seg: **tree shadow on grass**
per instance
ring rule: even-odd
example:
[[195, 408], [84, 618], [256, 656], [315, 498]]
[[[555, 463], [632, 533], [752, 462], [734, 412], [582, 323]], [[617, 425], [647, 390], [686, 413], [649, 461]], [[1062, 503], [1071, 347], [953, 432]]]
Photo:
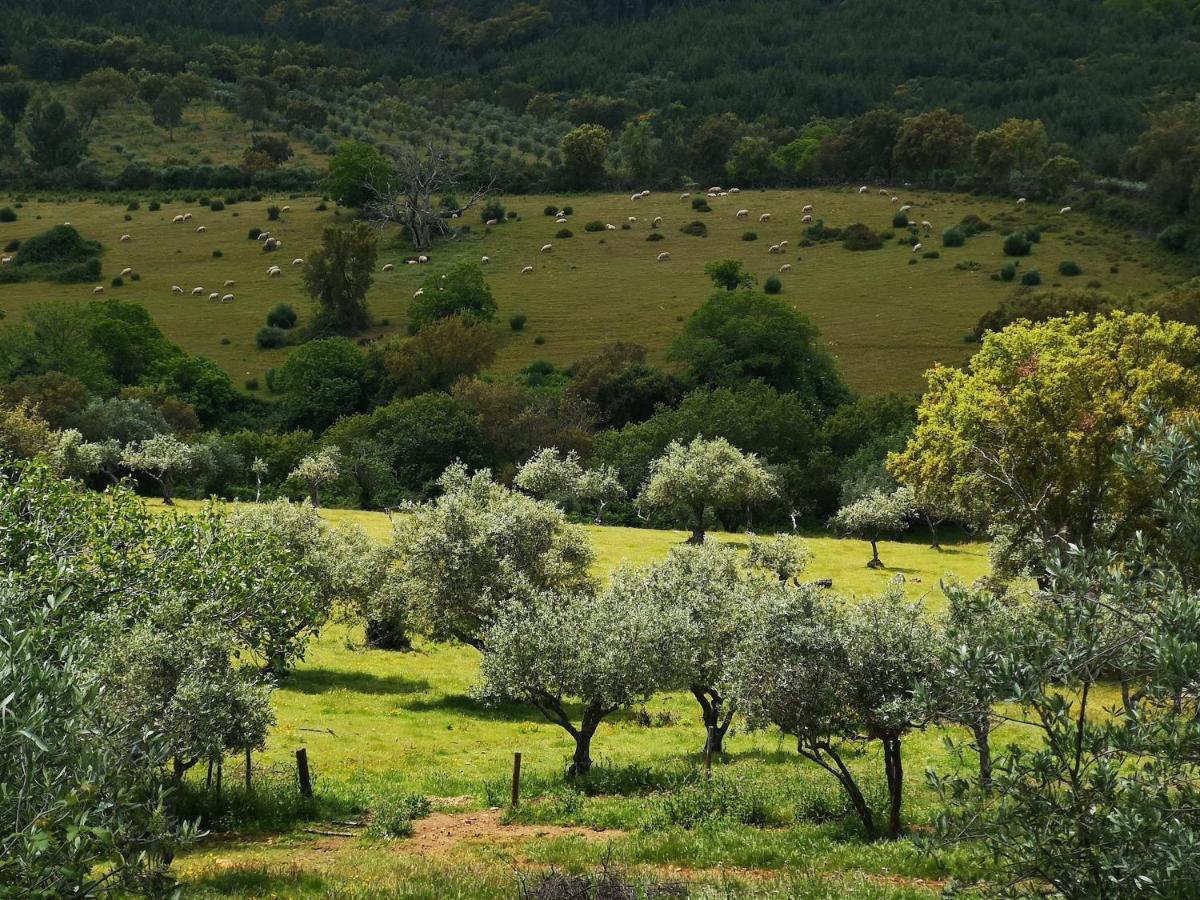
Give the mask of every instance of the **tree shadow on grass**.
[[294, 868], [247, 864], [204, 874], [194, 880], [188, 880], [187, 885], [190, 889], [211, 891], [222, 895], [239, 894], [255, 894], [264, 895], [284, 891], [290, 896], [313, 896], [324, 894], [329, 887], [323, 877]]
[[364, 672], [321, 668], [307, 668], [290, 673], [280, 686], [284, 689], [307, 694], [320, 694], [339, 689], [362, 694], [408, 694], [421, 693], [430, 689], [430, 683], [423, 679], [412, 679], [399, 676], [379, 676]]
[[[482, 701], [463, 693], [452, 693], [438, 696], [430, 699], [418, 699], [404, 705], [405, 709], [412, 712], [438, 712], [491, 721], [531, 721], [537, 723], [547, 723], [547, 719], [534, 707], [527, 704], [506, 702], [502, 703]], [[568, 710], [573, 714], [574, 710]]]

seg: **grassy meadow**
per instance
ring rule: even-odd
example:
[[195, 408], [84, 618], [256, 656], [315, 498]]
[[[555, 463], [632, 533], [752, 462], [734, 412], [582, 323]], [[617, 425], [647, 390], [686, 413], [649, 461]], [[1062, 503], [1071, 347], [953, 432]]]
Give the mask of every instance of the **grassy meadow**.
[[[461, 646], [420, 643], [411, 654], [366, 650], [357, 629], [343, 623], [329, 627], [274, 696], [278, 722], [255, 766], [260, 785], [251, 804], [241, 790], [242, 762], [226, 762], [226, 812], [208, 837], [175, 864], [188, 894], [200, 896], [513, 897], [515, 868], [589, 870], [608, 861], [638, 877], [657, 880], [680, 879], [721, 896], [901, 898], [935, 896], [954, 866], [922, 855], [909, 843], [868, 845], [861, 839], [834, 779], [798, 758], [789, 741], [774, 733], [745, 733], [736, 722], [710, 784], [700, 776], [700, 713], [690, 694], [665, 694], [606, 719], [592, 745], [598, 768], [578, 787], [567, 786], [562, 775], [572, 747], [569, 737], [529, 706], [487, 706], [472, 696], [478, 665], [477, 651]], [[986, 546], [969, 542], [931, 551], [917, 532], [909, 541], [880, 544], [886, 571], [867, 570], [868, 544], [812, 535], [810, 578], [830, 577], [847, 597], [861, 596], [903, 573], [909, 594], [940, 608], [939, 579], [948, 572], [970, 580], [986, 572]], [[622, 563], [639, 564], [663, 557], [686, 533], [589, 526], [601, 576]], [[956, 766], [936, 730], [907, 742], [908, 820], [919, 827], [932, 813], [932, 796], [924, 784], [925, 765]], [[433, 815], [415, 822], [413, 836], [384, 842], [355, 828], [387, 797], [410, 792], [432, 797]], [[300, 823], [285, 821], [297, 811], [293, 752], [307, 747], [318, 800]], [[326, 509], [329, 521], [358, 524], [380, 540], [391, 532], [386, 515]], [[851, 753], [874, 797], [882, 798], [882, 771], [873, 750]], [[515, 812], [506, 808], [512, 752], [523, 752], [523, 803]], [[745, 536], [720, 534], [720, 540], [741, 541]]]
[[[1057, 209], [947, 193], [897, 190], [913, 221], [928, 220], [935, 226], [922, 251], [938, 250], [941, 258], [928, 260], [892, 240], [880, 250], [852, 253], [837, 242], [801, 248], [805, 204], [830, 227], [862, 222], [876, 230], [888, 230], [897, 205], [873, 188], [865, 195], [849, 189], [748, 191], [711, 201], [713, 211], [699, 214], [675, 194], [657, 193], [634, 203], [627, 195], [522, 196], [503, 199], [521, 218], [486, 230], [472, 213], [470, 235], [433, 249], [429, 265], [405, 265], [408, 249], [387, 233], [381, 245], [380, 264], [396, 263], [395, 272], [378, 274], [368, 298], [378, 325], [372, 335], [403, 331], [407, 304], [423, 280], [461, 259], [491, 258], [486, 273], [498, 302], [501, 342], [496, 370], [511, 372], [539, 358], [566, 365], [615, 340], [638, 341], [660, 362], [684, 320], [713, 290], [702, 269], [713, 258], [740, 258], [761, 281], [789, 262], [780, 297], [813, 317], [853, 386], [865, 392], [921, 389], [923, 372], [934, 362], [961, 364], [975, 347], [962, 341], [980, 316], [1008, 294], [1014, 285], [990, 279], [1003, 263], [1002, 236], [1017, 227], [1042, 226], [1045, 233], [1019, 271], [1038, 268], [1044, 285], [1097, 283], [1118, 294], [1156, 290], [1182, 277], [1177, 263], [1148, 241], [1077, 214], [1059, 216]], [[351, 216], [347, 210], [317, 211], [318, 198], [277, 198], [233, 204], [217, 213], [177, 196], [158, 211], [126, 211], [124, 202], [85, 199], [66, 202], [26, 199], [14, 223], [0, 223], [0, 246], [66, 221], [105, 246], [103, 282], [107, 295], [145, 304], [168, 336], [190, 352], [210, 357], [229, 372], [238, 386], [256, 377], [265, 395], [264, 373], [281, 362], [289, 349], [260, 350], [253, 339], [272, 305], [288, 301], [305, 317], [310, 305], [293, 261], [317, 247], [322, 226]], [[0, 286], [0, 307], [10, 319], [32, 304], [63, 297], [91, 300], [93, 286], [31, 282]], [[970, 239], [963, 248], [941, 248], [940, 231], [973, 213], [992, 223], [993, 230]], [[271, 255], [246, 236], [251, 227], [264, 228], [283, 241], [281, 250]], [[574, 207], [566, 227], [541, 213], [547, 204]], [[234, 303], [209, 303], [207, 293], [225, 290], [225, 280], [234, 280]], [[1056, 274], [1059, 261], [1075, 260], [1084, 274], [1070, 279]], [[683, 235], [679, 228], [695, 219], [707, 223], [708, 237]], [[114, 289], [108, 281], [127, 266], [141, 277]], [[517, 311], [529, 317], [523, 332], [510, 331], [507, 318]], [[618, 230], [587, 233], [583, 225], [592, 220], [618, 225]], [[280, 221], [268, 222], [266, 207], [290, 205]], [[770, 254], [767, 248], [784, 239], [791, 243], [785, 254]], [[657, 215], [664, 240], [647, 242]], [[180, 212], [193, 212], [190, 224], [171, 224]], [[282, 265], [283, 278], [267, 278], [271, 264]], [[563, 226], [574, 232], [569, 240], [554, 237]], [[752, 211], [746, 219], [735, 218], [739, 207]], [[190, 296], [197, 285], [205, 296]]]

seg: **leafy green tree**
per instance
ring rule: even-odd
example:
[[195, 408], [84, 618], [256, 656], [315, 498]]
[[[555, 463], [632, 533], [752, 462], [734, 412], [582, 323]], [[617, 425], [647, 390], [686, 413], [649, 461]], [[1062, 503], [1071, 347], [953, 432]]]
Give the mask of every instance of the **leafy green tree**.
[[144, 399], [112, 397], [107, 400], [94, 400], [80, 415], [78, 424], [83, 436], [90, 441], [104, 441], [112, 439], [123, 445], [146, 440], [158, 435], [170, 433], [171, 429], [161, 412]]
[[747, 136], [742, 138], [733, 146], [726, 168], [727, 177], [733, 181], [750, 186], [759, 186], [769, 181], [774, 173], [773, 147], [770, 141], [763, 137]]
[[904, 172], [926, 175], [937, 169], [956, 169], [967, 160], [976, 133], [961, 115], [953, 114], [941, 108], [906, 118], [898, 131], [893, 157], [897, 168]]
[[418, 330], [439, 320], [457, 316], [469, 321], [491, 322], [494, 318], [497, 305], [480, 265], [469, 261], [459, 261], [441, 275], [430, 275], [424, 280], [420, 293], [409, 305], [408, 316], [411, 329]]
[[742, 127], [741, 121], [734, 113], [724, 112], [707, 116], [696, 124], [688, 140], [688, 146], [691, 156], [691, 162], [697, 176], [709, 181], [722, 177], [732, 148]]
[[174, 138], [174, 130], [183, 122], [183, 113], [186, 107], [186, 100], [175, 86], [167, 86], [155, 100], [152, 107], [152, 116], [155, 124], [168, 131], [169, 140], [173, 142]]
[[87, 153], [88, 142], [78, 121], [70, 117], [62, 103], [55, 101], [37, 103], [30, 111], [25, 129], [25, 135], [30, 147], [30, 154], [35, 164], [46, 171], [77, 166]]
[[661, 456], [651, 464], [648, 477], [639, 494], [639, 500], [651, 506], [674, 510], [688, 519], [691, 530], [690, 543], [701, 544], [705, 536], [708, 510], [713, 507], [728, 506], [742, 506], [768, 499], [775, 491], [774, 481], [754, 454], [746, 454], [722, 438], [707, 440], [697, 437], [686, 446], [678, 442], [672, 442]]
[[1058, 541], [1100, 547], [1123, 540], [1140, 527], [1140, 516], [1151, 499], [1115, 467], [1112, 457], [1127, 428], [1145, 425], [1147, 404], [1170, 412], [1194, 410], [1200, 379], [1193, 365], [1200, 352], [1200, 334], [1193, 327], [1141, 315], [1118, 313], [1091, 318], [1082, 314], [1035, 324], [1019, 322], [998, 333], [989, 334], [965, 371], [935, 368], [918, 412], [919, 423], [905, 451], [891, 458], [888, 466], [901, 482], [956, 503], [976, 521], [985, 522], [993, 538], [993, 564], [1003, 573], [1027, 571], [1036, 561], [1037, 548]]
[[[612, 713], [654, 693], [662, 681], [662, 645], [670, 639], [672, 622], [640, 592], [609, 589], [596, 595], [589, 592], [538, 593], [525, 602], [504, 602], [484, 636], [485, 649], [481, 663], [483, 698], [527, 702], [537, 708], [551, 722], [565, 729], [576, 742], [568, 773], [571, 777], [587, 775], [592, 769], [591, 741], [600, 723]], [[579, 725], [572, 719], [569, 708], [577, 704], [581, 709]]]
[[38, 414], [37, 409], [29, 400], [23, 400], [13, 407], [0, 406], [0, 457], [15, 459], [28, 459], [48, 450], [53, 443], [52, 436], [48, 423]]
[[356, 222], [347, 227], [327, 226], [322, 233], [322, 246], [308, 255], [302, 275], [306, 291], [317, 304], [316, 329], [338, 333], [354, 334], [370, 326], [371, 320], [366, 296], [372, 283], [377, 256], [377, 236], [366, 223]]
[[320, 491], [322, 487], [335, 483], [341, 476], [340, 458], [336, 448], [328, 447], [316, 453], [303, 457], [288, 478], [304, 485], [314, 508], [319, 508], [321, 499]]
[[713, 261], [705, 265], [705, 272], [717, 287], [730, 291], [734, 291], [740, 288], [750, 289], [756, 282], [754, 276], [744, 270], [742, 262], [737, 260], [726, 259]]
[[242, 86], [238, 92], [237, 111], [241, 118], [254, 125], [266, 122], [268, 115], [268, 100], [266, 94], [259, 86], [246, 84]]
[[846, 172], [866, 176], [874, 172], [891, 179], [893, 172], [893, 152], [903, 119], [899, 113], [890, 108], [880, 107], [869, 111], [851, 121], [840, 135], [842, 163]]
[[1044, 124], [1039, 120], [1009, 118], [992, 130], [980, 132], [976, 135], [972, 147], [972, 156], [978, 170], [999, 185], [1006, 185], [1011, 175], [1017, 173], [1028, 176], [1040, 169], [1047, 156], [1049, 141]]
[[655, 136], [653, 124], [644, 118], [626, 123], [619, 137], [619, 144], [622, 166], [626, 177], [636, 183], [646, 183], [655, 177], [659, 169], [662, 149], [662, 142]]
[[94, 343], [86, 305], [74, 302], [47, 302], [35, 305], [26, 310], [21, 319], [10, 324], [0, 334], [0, 362], [7, 380], [56, 372], [76, 378], [95, 394], [110, 395], [116, 388], [105, 353]]
[[72, 91], [71, 104], [80, 117], [85, 130], [89, 128], [98, 114], [119, 103], [132, 99], [135, 92], [135, 85], [129, 76], [111, 67], [107, 67], [90, 71], [80, 78]]
[[362, 352], [346, 338], [328, 338], [305, 343], [288, 358], [275, 374], [275, 389], [281, 396], [281, 403], [287, 419], [292, 425], [322, 431], [342, 416], [351, 414], [361, 409], [364, 401], [365, 362]]
[[430, 503], [414, 506], [395, 525], [394, 553], [400, 564], [395, 589], [416, 624], [437, 640], [453, 638], [481, 650], [488, 648], [487, 636], [509, 604], [528, 605], [541, 592], [588, 593], [593, 583], [588, 569], [595, 556], [583, 529], [568, 525], [560, 509], [496, 484], [486, 470], [469, 476], [464, 466], [452, 465], [439, 480], [444, 494]]
[[383, 405], [395, 399], [411, 397], [431, 391], [447, 391], [461, 378], [473, 376], [492, 362], [496, 352], [496, 338], [493, 331], [461, 316], [451, 316], [427, 324], [411, 337], [392, 337], [373, 342], [367, 349], [365, 364], [368, 389], [375, 404]]
[[561, 149], [564, 168], [572, 186], [581, 188], [592, 187], [599, 183], [604, 175], [604, 166], [611, 140], [611, 134], [608, 129], [596, 124], [584, 124], [577, 127], [566, 135], [561, 142]]
[[819, 331], [807, 316], [793, 309], [781, 300], [746, 290], [716, 293], [689, 317], [670, 351], [670, 357], [684, 365], [694, 383], [712, 385], [734, 385], [757, 379], [778, 390], [796, 393], [822, 411], [832, 410], [848, 397], [848, 391], [838, 371], [836, 362], [819, 341]]
[[682, 392], [677, 379], [646, 364], [646, 349], [636, 344], [619, 342], [607, 346], [596, 354], [574, 364], [571, 368], [571, 379], [564, 390], [567, 396], [586, 401], [595, 411], [597, 426], [619, 428], [630, 422], [640, 422], [651, 417], [659, 405], [676, 406]]
[[839, 509], [829, 524], [842, 533], [857, 536], [869, 541], [872, 551], [872, 559], [866, 564], [870, 568], [883, 568], [884, 564], [879, 556], [877, 544], [885, 535], [905, 530], [908, 526], [908, 518], [913, 510], [912, 492], [903, 487], [889, 493], [879, 490], [875, 490]]
[[765, 571], [784, 582], [797, 578], [807, 567], [812, 558], [812, 551], [804, 540], [794, 535], [778, 534], [769, 539], [751, 538], [746, 559], [751, 566]]
[[179, 354], [167, 357], [153, 364], [146, 374], [143, 382], [160, 393], [176, 397], [190, 405], [201, 423], [209, 427], [214, 426], [238, 406], [239, 397], [228, 374], [215, 363], [206, 358]]
[[1038, 175], [1038, 181], [1041, 191], [1047, 196], [1053, 198], [1062, 196], [1070, 185], [1078, 180], [1082, 170], [1080, 163], [1076, 160], [1070, 157], [1059, 155], [1047, 159], [1040, 168]]
[[0, 115], [12, 125], [16, 126], [23, 116], [32, 96], [32, 90], [27, 82], [15, 81], [0, 84]]
[[173, 505], [173, 494], [176, 481], [192, 472], [196, 463], [196, 450], [169, 434], [160, 434], [130, 445], [123, 451], [121, 461], [130, 470], [148, 475], [159, 485], [165, 505]]
[[407, 400], [397, 401], [376, 410], [370, 416], [369, 431], [400, 485], [413, 492], [429, 493], [444, 470], [457, 460], [471, 467], [486, 465], [489, 461], [488, 443], [481, 430], [479, 417], [468, 405], [453, 397], [440, 393], [427, 393]]
[[578, 454], [572, 450], [561, 456], [556, 448], [544, 448], [519, 467], [513, 481], [515, 486], [540, 499], [551, 501], [569, 510], [582, 503], [592, 503], [596, 510], [597, 523], [601, 519], [605, 506], [626, 496], [625, 490], [612, 467], [585, 469], [580, 463]]

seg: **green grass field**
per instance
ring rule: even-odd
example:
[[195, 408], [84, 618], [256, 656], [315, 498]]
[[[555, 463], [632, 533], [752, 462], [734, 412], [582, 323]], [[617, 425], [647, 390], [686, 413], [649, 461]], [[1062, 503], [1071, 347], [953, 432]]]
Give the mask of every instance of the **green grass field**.
[[[933, 896], [953, 867], [920, 854], [910, 843], [868, 845], [861, 839], [832, 778], [798, 759], [788, 741], [773, 733], [733, 733], [709, 788], [699, 776], [701, 729], [694, 699], [680, 692], [657, 696], [645, 705], [646, 715], [623, 711], [604, 723], [592, 745], [598, 767], [584, 788], [567, 787], [562, 775], [571, 746], [567, 735], [525, 705], [487, 706], [472, 697], [478, 667], [476, 651], [459, 646], [420, 644], [412, 654], [365, 650], [355, 628], [335, 624], [311, 647], [306, 659], [276, 693], [277, 726], [255, 762], [265, 796], [249, 814], [236, 786], [229, 791], [231, 810], [210, 837], [176, 863], [189, 894], [207, 896], [513, 897], [513, 867], [587, 870], [607, 860], [643, 878], [680, 878], [739, 896], [900, 898]], [[875, 590], [899, 572], [905, 575], [910, 596], [923, 596], [933, 610], [942, 604], [937, 582], [947, 571], [969, 580], [986, 572], [986, 546], [966, 543], [935, 552], [914, 539], [880, 545], [887, 571], [866, 570], [867, 544], [812, 535], [811, 578], [829, 577], [847, 597]], [[685, 533], [602, 527], [588, 529], [599, 554], [598, 572], [661, 558]], [[433, 816], [417, 822], [414, 837], [389, 843], [361, 835], [354, 826], [381, 798], [412, 791], [435, 798]], [[908, 746], [909, 821], [918, 827], [932, 815], [932, 796], [924, 784], [925, 765], [954, 766], [938, 731], [914, 735]], [[316, 819], [286, 826], [279, 811], [294, 808], [293, 751], [305, 746], [311, 760], [319, 803]], [[754, 809], [683, 828], [691, 805], [733, 795]], [[382, 540], [391, 528], [383, 514], [327, 509], [330, 521], [358, 524]], [[525, 802], [514, 814], [506, 810], [512, 752], [523, 752]], [[873, 751], [852, 754], [873, 793], [882, 791], [882, 775]], [[226, 784], [240, 785], [241, 761], [228, 761]]]
[[[1059, 217], [1057, 209], [934, 192], [899, 192], [913, 219], [934, 224], [923, 249], [940, 251], [940, 259], [925, 259], [893, 241], [878, 251], [850, 253], [837, 242], [800, 249], [802, 206], [812, 203], [816, 217], [835, 227], [861, 221], [877, 230], [890, 228], [895, 205], [874, 190], [864, 196], [849, 190], [751, 191], [712, 201], [712, 213], [696, 213], [675, 194], [656, 194], [634, 203], [625, 195], [534, 196], [505, 198], [506, 205], [522, 217], [487, 231], [472, 217], [473, 234], [433, 249], [429, 266], [404, 266], [405, 248], [385, 237], [379, 263], [396, 262], [395, 272], [379, 274], [368, 297], [381, 333], [402, 331], [407, 303], [423, 279], [460, 259], [491, 258], [486, 272], [500, 307], [496, 328], [502, 336], [497, 371], [512, 371], [538, 358], [566, 365], [617, 339], [641, 342], [660, 361], [686, 316], [712, 293], [702, 266], [713, 258], [740, 257], [761, 281], [789, 262], [780, 297], [813, 317], [853, 386], [866, 392], [921, 389], [923, 372], [934, 362], [962, 363], [974, 349], [962, 339], [979, 317], [1012, 290], [1012, 284], [989, 280], [1002, 264], [1001, 237], [1013, 228], [1040, 225], [1048, 228], [1021, 269], [1039, 268], [1044, 284], [1096, 282], [1118, 294], [1155, 290], [1182, 277], [1177, 264], [1147, 240], [1120, 232], [1077, 214]], [[15, 223], [0, 223], [0, 246], [66, 221], [106, 246], [103, 283], [107, 294], [146, 304], [169, 338], [225, 367], [239, 386], [281, 362], [288, 350], [259, 350], [253, 341], [268, 309], [278, 302], [292, 303], [304, 316], [310, 307], [293, 261], [317, 246], [322, 224], [350, 218], [346, 211], [316, 212], [316, 198], [276, 199], [232, 205], [218, 213], [177, 199], [156, 212], [134, 210], [128, 223], [123, 201], [25, 202]], [[92, 286], [34, 282], [0, 287], [0, 308], [11, 318], [32, 304], [59, 297], [92, 299]], [[973, 212], [995, 226], [960, 248], [941, 248], [940, 232]], [[570, 240], [553, 237], [562, 226], [541, 212], [548, 203], [573, 206]], [[268, 229], [284, 242], [281, 251], [266, 255], [246, 234], [252, 226]], [[582, 226], [593, 219], [620, 226], [630, 215], [638, 219], [628, 230], [587, 233]], [[235, 302], [213, 305], [205, 297], [233, 279]], [[708, 237], [684, 236], [679, 227], [697, 218], [708, 225]], [[1076, 260], [1084, 274], [1070, 279], [1056, 275], [1059, 261]], [[107, 282], [127, 266], [141, 279], [113, 289]], [[273, 203], [293, 207], [279, 222], [268, 222], [265, 208]], [[506, 320], [515, 311], [529, 316], [523, 333], [510, 332]], [[650, 220], [661, 215], [663, 241], [647, 242]], [[189, 210], [195, 217], [189, 224], [171, 225], [173, 216]], [[789, 240], [786, 254], [768, 254], [770, 244]], [[268, 279], [270, 264], [283, 266], [283, 278]], [[745, 220], [734, 217], [739, 207], [752, 210]], [[759, 235], [755, 242], [740, 239], [747, 230]], [[204, 286], [204, 297], [190, 296], [195, 286]], [[663, 250], [672, 254], [668, 262], [655, 261]], [[770, 222], [758, 223], [761, 212], [771, 212]], [[185, 288], [182, 296], [171, 294], [172, 284]], [[958, 268], [973, 260], [978, 269]], [[528, 264], [535, 273], [518, 274]]]

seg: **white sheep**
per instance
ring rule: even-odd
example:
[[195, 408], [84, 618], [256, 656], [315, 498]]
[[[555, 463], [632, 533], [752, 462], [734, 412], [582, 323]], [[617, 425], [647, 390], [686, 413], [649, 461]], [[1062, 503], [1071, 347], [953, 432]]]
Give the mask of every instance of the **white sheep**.
[[126, 267], [120, 271], [120, 276], [123, 277], [130, 275], [133, 271], [131, 267]]
[[206, 226], [202, 225], [196, 228], [196, 233], [205, 233], [207, 230]]
[[235, 282], [232, 278], [224, 281], [223, 287], [228, 288], [235, 286]]
[[734, 187], [729, 189], [728, 193], [731, 194], [739, 194], [740, 192], [740, 188]]
[[521, 269], [521, 275], [533, 273], [531, 272], [535, 271], [533, 266], [526, 266]]
[[301, 266], [305, 263], [303, 258], [295, 258], [292, 262], [292, 266]]
[[905, 204], [900, 207], [898, 211], [899, 212], [903, 213], [908, 211], [912, 208], [911, 204]]
[[68, 221], [63, 223], [64, 227], [71, 227], [71, 222]]
[[560, 218], [556, 219], [556, 224], [566, 224], [568, 220], [565, 218]]
[[127, 242], [131, 241], [131, 235], [127, 234], [122, 234], [119, 239], [120, 242]]
[[864, 194], [868, 193], [868, 186], [864, 185], [859, 188], [858, 193], [860, 194]]
[[418, 290], [414, 292], [413, 297], [415, 299], [421, 296], [423, 296], [424, 292], [423, 288], [419, 288]]
[[641, 193], [642, 198], [650, 196], [651, 192], [648, 190], [643, 190]]
[[710, 194], [717, 194], [723, 189], [719, 186], [713, 186], [707, 189]]
[[183, 294], [184, 292], [183, 288], [178, 285], [171, 285], [171, 294]]
[[93, 288], [93, 295], [99, 295], [104, 293], [104, 286], [97, 286]]
[[394, 264], [390, 263], [383, 265], [381, 271], [385, 273], [388, 272], [392, 272], [394, 269]]
[[721, 198], [727, 197], [728, 196], [728, 192], [722, 191], [717, 196]]
[[736, 218], [744, 218], [748, 217], [749, 213], [748, 209], [742, 208], [744, 209], [739, 209], [736, 213]]
[[233, 293], [227, 293], [220, 298], [220, 302], [225, 303], [232, 302], [235, 298]]
[[418, 264], [416, 259], [412, 258], [406, 260], [406, 265], [416, 265]]
[[670, 253], [665, 251], [658, 254], [657, 259], [660, 262], [666, 261], [670, 259]]
[[657, 216], [652, 220], [652, 225], [656, 227], [662, 224], [663, 219], [661, 216]]
[[208, 299], [213, 302], [215, 302], [219, 300], [221, 296], [219, 292], [212, 292], [208, 295]]
[[789, 240], [783, 240], [778, 243], [781, 251], [786, 249], [789, 244]]
[[485, 255], [481, 257], [480, 262], [484, 265], [490, 263], [490, 258]]
[[172, 218], [172, 223], [177, 224], [184, 222], [184, 218], [182, 214], [177, 214]]
[[779, 244], [774, 244], [769, 247], [768, 252], [770, 254], [776, 254], [782, 251]]
[[268, 272], [268, 277], [272, 278], [281, 277], [282, 275], [282, 270], [278, 267], [272, 267]]
[[543, 245], [540, 249], [540, 253], [546, 253], [552, 251], [552, 244], [547, 243]]
[[416, 261], [420, 264], [427, 264], [429, 261], [429, 257], [425, 255], [419, 255]]
[[888, 196], [888, 191], [882, 188], [878, 190], [878, 194], [882, 196]]
[[634, 223], [638, 221], [637, 218], [638, 217], [630, 216], [626, 218], [629, 223]]
[[1072, 211], [1072, 206], [1065, 206], [1060, 209], [1060, 215], [1064, 215]]
[[789, 262], [784, 264], [779, 267], [779, 272], [782, 273], [790, 272], [792, 270], [792, 266]]
[[758, 220], [760, 223], [770, 221], [771, 217], [771, 213], [764, 213], [760, 215]]
[[640, 193], [636, 193], [630, 196], [631, 201], [638, 201], [642, 198]]
[[811, 222], [813, 218], [811, 214], [807, 214], [802, 217], [802, 223], [807, 223]]
[[613, 231], [617, 230], [617, 226], [613, 224], [609, 223], [605, 226], [607, 231]]
[[193, 219], [193, 214], [189, 212], [183, 215], [183, 222], [189, 222]]
[[12, 256], [5, 256], [0, 258], [0, 265], [9, 265], [12, 261]]
[[899, 202], [899, 198], [896, 196], [892, 196], [890, 200], [890, 202], [894, 204]]
[[1021, 197], [1016, 200], [1017, 205], [1024, 206], [1027, 202], [1027, 198]]
[[811, 213], [813, 210], [813, 204], [808, 204], [802, 207], [802, 213]]
[[485, 223], [486, 226], [494, 226], [498, 224], [498, 220], [494, 218], [488, 219]]
[[914, 244], [911, 251], [915, 253], [920, 251], [923, 247], [922, 243], [918, 242], [919, 243]]
[[679, 198], [682, 202], [690, 199], [691, 195], [688, 191], [683, 193], [681, 193]]
[[286, 205], [282, 207], [281, 212], [290, 212], [293, 210], [292, 209], [290, 205]]
[[260, 242], [264, 242], [271, 238], [271, 233], [263, 231], [259, 234], [257, 238]]
[[932, 232], [932, 223], [927, 220], [922, 220], [921, 225], [925, 230], [928, 233]]

